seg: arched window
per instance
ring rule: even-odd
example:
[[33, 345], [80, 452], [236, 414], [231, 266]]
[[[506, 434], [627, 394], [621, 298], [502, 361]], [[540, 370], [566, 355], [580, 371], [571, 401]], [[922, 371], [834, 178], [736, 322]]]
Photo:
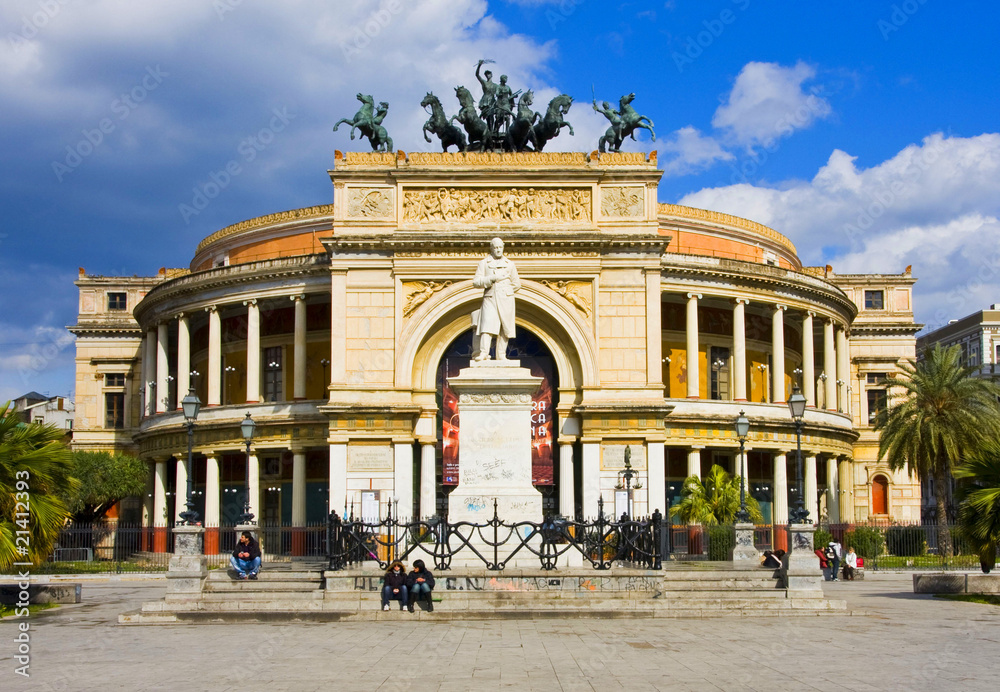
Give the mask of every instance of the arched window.
[[878, 475], [873, 478], [872, 483], [872, 514], [877, 515], [888, 515], [888, 479], [882, 475]]

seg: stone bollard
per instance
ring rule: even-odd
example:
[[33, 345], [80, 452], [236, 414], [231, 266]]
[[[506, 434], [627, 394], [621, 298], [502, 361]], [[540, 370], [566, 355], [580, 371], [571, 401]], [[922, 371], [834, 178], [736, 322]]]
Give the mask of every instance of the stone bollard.
[[175, 549], [168, 566], [167, 579], [167, 598], [199, 595], [202, 591], [207, 574], [207, 560], [203, 552], [204, 529], [200, 526], [189, 526], [185, 525], [173, 528]]
[[784, 568], [786, 587], [791, 590], [810, 591], [822, 591], [822, 574], [817, 557], [814, 553], [814, 535], [816, 528], [811, 524], [790, 524], [788, 528], [790, 548], [784, 559]]
[[754, 546], [754, 533], [755, 525], [751, 523], [739, 523], [734, 525], [735, 537], [735, 542], [731, 557], [734, 567], [741, 567], [748, 566], [755, 567], [759, 566], [760, 554]]

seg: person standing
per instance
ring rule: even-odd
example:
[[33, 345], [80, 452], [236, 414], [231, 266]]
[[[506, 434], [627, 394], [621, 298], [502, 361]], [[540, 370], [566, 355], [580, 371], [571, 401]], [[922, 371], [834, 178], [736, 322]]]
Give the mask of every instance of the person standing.
[[239, 579], [247, 579], [256, 580], [261, 566], [261, 554], [259, 545], [249, 531], [243, 531], [234, 550], [230, 560], [230, 566], [236, 573]]
[[491, 242], [490, 255], [478, 263], [473, 285], [477, 288], [485, 289], [481, 309], [473, 313], [473, 321], [476, 332], [479, 336], [479, 350], [473, 361], [488, 360], [492, 338], [496, 336], [496, 360], [505, 362], [508, 339], [515, 336], [515, 303], [514, 294], [522, 287], [514, 263], [504, 256], [504, 242], [499, 238], [493, 238]]
[[831, 565], [831, 575], [833, 581], [839, 581], [839, 568], [842, 557], [842, 548], [838, 541], [829, 541], [828, 547], [832, 553], [832, 558], [829, 552], [827, 558]]
[[394, 561], [383, 577], [382, 600], [382, 607], [383, 611], [390, 611], [389, 600], [399, 600], [401, 611], [405, 608], [408, 602], [407, 574], [403, 565], [400, 561]]
[[823, 548], [815, 548], [814, 554], [819, 558], [819, 564], [824, 576], [824, 580], [830, 580], [829, 571], [829, 562], [827, 558], [827, 550]]
[[414, 612], [414, 603], [418, 600], [422, 599], [426, 600], [427, 612], [433, 612], [433, 605], [432, 592], [435, 582], [433, 574], [426, 568], [423, 560], [418, 559], [413, 562], [413, 569], [407, 577], [407, 586], [409, 590], [409, 598], [408, 609], [410, 613]]

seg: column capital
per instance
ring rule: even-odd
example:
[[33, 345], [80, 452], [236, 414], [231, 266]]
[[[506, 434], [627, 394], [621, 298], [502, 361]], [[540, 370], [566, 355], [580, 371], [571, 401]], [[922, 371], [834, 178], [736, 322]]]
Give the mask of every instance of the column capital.
[[184, 319], [188, 317], [188, 314], [184, 312], [178, 312], [174, 317], [174, 319], [178, 320]]
[[214, 304], [210, 305], [209, 305], [204, 308], [205, 311], [210, 313], [214, 313], [218, 312], [218, 305]]
[[777, 303], [774, 306], [774, 307], [776, 311], [786, 311], [789, 307], [785, 304]]
[[689, 446], [689, 451], [698, 451], [702, 450], [706, 448], [705, 445], [691, 445], [693, 446]]
[[736, 304], [750, 305], [750, 298], [741, 297], [736, 297], [731, 300]]
[[202, 452], [202, 455], [206, 457], [206, 459], [214, 459], [220, 456], [219, 452], [212, 450]]
[[811, 310], [806, 310], [805, 312], [806, 316], [811, 317], [809, 318], [816, 317], [817, 313], [815, 311]]
[[294, 302], [300, 301], [304, 301], [306, 299], [306, 295], [304, 293], [302, 294], [298, 294], [290, 296], [289, 297], [290, 300]]
[[289, 451], [294, 455], [302, 455], [306, 453], [306, 447], [303, 445], [294, 445], [289, 447]]
[[694, 293], [688, 292], [690, 293], [686, 293], [686, 296], [689, 300], [693, 298], [696, 299], [701, 300], [704, 296], [700, 293]]
[[258, 302], [256, 298], [252, 298], [247, 300], [246, 300], [241, 303], [245, 306], [256, 306]]

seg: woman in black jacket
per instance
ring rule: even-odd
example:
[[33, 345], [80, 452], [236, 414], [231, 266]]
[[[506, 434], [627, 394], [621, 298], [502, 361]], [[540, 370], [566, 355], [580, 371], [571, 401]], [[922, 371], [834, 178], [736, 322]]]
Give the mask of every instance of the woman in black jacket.
[[383, 578], [382, 601], [382, 608], [384, 612], [390, 610], [389, 603], [390, 600], [400, 600], [400, 611], [408, 604], [408, 589], [407, 584], [408, 578], [403, 564], [399, 561], [395, 561], [391, 565], [389, 569], [385, 574]]
[[427, 570], [423, 561], [418, 559], [414, 561], [413, 565], [414, 569], [410, 573], [407, 578], [407, 582], [409, 589], [410, 599], [408, 605], [409, 612], [414, 612], [414, 603], [423, 597], [426, 601], [428, 613], [433, 611], [433, 602], [431, 593], [435, 583], [433, 575], [429, 570]]

